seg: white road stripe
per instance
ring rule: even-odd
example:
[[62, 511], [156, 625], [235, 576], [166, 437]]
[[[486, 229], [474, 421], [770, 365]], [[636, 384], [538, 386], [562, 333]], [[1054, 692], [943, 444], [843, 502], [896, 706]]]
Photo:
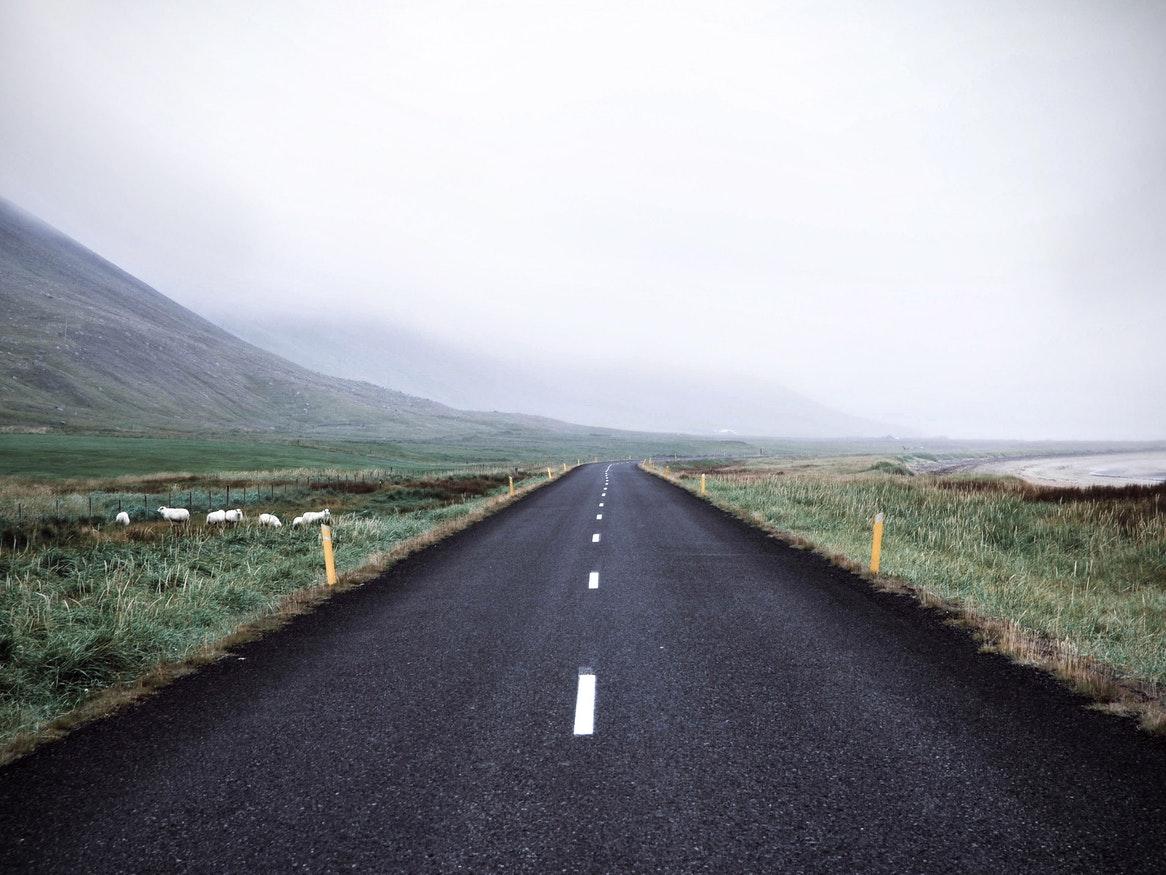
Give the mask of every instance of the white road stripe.
[[594, 715], [596, 684], [596, 678], [594, 674], [581, 671], [578, 677], [578, 687], [575, 714], [574, 735], [589, 735], [594, 733]]
[[600, 513], [596, 515], [596, 519], [598, 520], [602, 520], [602, 513]]
[[593, 571], [589, 573], [588, 589], [598, 589], [599, 585], [599, 572]]
[[601, 502], [599, 503], [599, 507], [603, 507], [605, 503]]
[[600, 534], [598, 533], [594, 533], [596, 534], [593, 534], [592, 542], [597, 544], [600, 540]]

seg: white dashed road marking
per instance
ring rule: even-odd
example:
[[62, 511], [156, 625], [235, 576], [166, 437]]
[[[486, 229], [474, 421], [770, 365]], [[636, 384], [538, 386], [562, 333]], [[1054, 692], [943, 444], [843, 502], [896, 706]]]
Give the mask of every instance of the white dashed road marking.
[[602, 513], [600, 513], [596, 515], [596, 519], [598, 520], [602, 520]]
[[599, 533], [595, 533], [592, 538], [592, 542], [597, 544], [600, 540], [600, 535]]
[[595, 571], [591, 571], [589, 576], [588, 585], [588, 589], [598, 589], [599, 585], [599, 572]]
[[594, 715], [596, 684], [596, 676], [587, 669], [581, 669], [578, 678], [578, 687], [575, 714], [574, 735], [589, 735], [594, 733]]

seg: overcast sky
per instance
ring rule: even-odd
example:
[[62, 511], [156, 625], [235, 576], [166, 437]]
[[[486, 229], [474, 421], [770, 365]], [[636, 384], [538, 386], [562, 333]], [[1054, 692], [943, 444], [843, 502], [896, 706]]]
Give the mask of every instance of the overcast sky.
[[465, 3], [53, 2], [0, 0], [0, 193], [204, 315], [332, 310], [364, 325], [380, 322], [530, 363], [683, 370], [730, 382], [740, 376], [780, 383], [838, 409], [928, 434], [1034, 437], [1166, 437], [1166, 2], [643, 3]]

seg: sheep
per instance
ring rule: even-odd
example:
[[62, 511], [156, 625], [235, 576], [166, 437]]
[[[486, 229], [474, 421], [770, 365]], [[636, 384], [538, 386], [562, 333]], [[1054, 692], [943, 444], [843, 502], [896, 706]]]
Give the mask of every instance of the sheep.
[[261, 513], [258, 518], [258, 522], [261, 527], [267, 527], [278, 528], [282, 526], [282, 523], [276, 515], [268, 513]]
[[127, 526], [130, 524], [130, 518], [127, 512], [121, 511], [115, 516], [115, 523], [120, 525]]
[[188, 509], [184, 508], [173, 508], [162, 506], [157, 509], [165, 520], [171, 523], [188, 523], [190, 519], [190, 514]]
[[206, 526], [225, 524], [227, 519], [226, 515], [228, 511], [224, 510], [216, 510], [208, 513], [206, 517]]
[[291, 524], [293, 528], [302, 526], [304, 524], [304, 520], [303, 516], [298, 516], [293, 519], [292, 524]]
[[239, 524], [244, 518], [244, 513], [242, 509], [237, 508], [235, 509], [230, 509], [225, 511], [225, 521], [233, 524]]
[[326, 507], [323, 511], [317, 512], [305, 512], [302, 517], [302, 524], [311, 524], [323, 522], [328, 524], [331, 520], [330, 510]]

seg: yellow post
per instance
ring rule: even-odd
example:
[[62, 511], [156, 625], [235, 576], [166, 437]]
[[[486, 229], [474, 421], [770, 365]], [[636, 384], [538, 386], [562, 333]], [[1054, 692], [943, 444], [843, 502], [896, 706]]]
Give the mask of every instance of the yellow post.
[[547, 469], [547, 474], [548, 480], [553, 480], [553, 475], [552, 470], [549, 466]]
[[707, 495], [706, 475], [703, 473], [701, 474], [700, 493], [703, 496]]
[[515, 492], [513, 476], [511, 474], [509, 477], [509, 495], [514, 497]]
[[568, 470], [566, 462], [562, 463], [562, 471], [564, 474]]
[[880, 511], [876, 516], [874, 521], [870, 567], [871, 573], [877, 575], [879, 572], [881, 553], [881, 544], [883, 536], [884, 526], [884, 514]]
[[332, 531], [330, 525], [321, 525], [320, 529], [325, 565], [327, 585], [330, 586], [337, 584], [337, 578], [334, 561], [332, 538]]
[[669, 477], [671, 476], [670, 465], [665, 464], [665, 468], [664, 471], [666, 476]]

